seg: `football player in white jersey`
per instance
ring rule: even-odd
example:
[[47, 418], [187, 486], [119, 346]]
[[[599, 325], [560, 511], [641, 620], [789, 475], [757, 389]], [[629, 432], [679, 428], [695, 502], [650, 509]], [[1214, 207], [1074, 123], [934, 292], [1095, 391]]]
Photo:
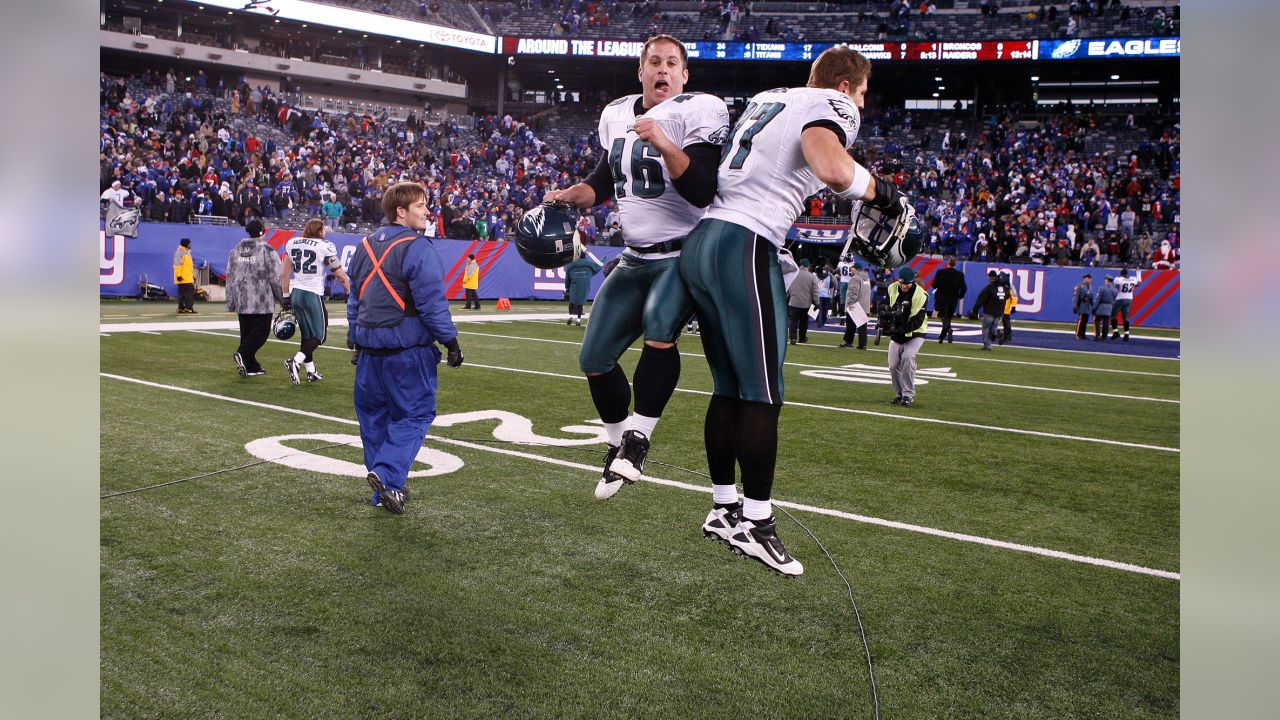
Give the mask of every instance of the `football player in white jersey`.
[[852, 256], [847, 254], [842, 256], [837, 264], [837, 268], [838, 296], [835, 300], [836, 309], [835, 310], [836, 315], [841, 316], [845, 315], [845, 306], [844, 304], [850, 277], [853, 271], [853, 265]]
[[326, 230], [322, 220], [315, 218], [306, 221], [302, 235], [290, 239], [283, 248], [284, 260], [282, 264], [281, 283], [285, 296], [284, 309], [292, 311], [297, 319], [301, 338], [300, 351], [283, 362], [291, 383], [300, 385], [299, 368], [305, 366], [307, 382], [316, 382], [324, 379], [314, 365], [313, 353], [325, 341], [328, 319], [323, 297], [326, 271], [331, 269], [346, 293], [350, 293], [350, 282], [338, 258], [335, 245], [324, 239]]
[[[864, 56], [839, 45], [823, 52], [813, 63], [807, 87], [774, 89], [755, 95], [730, 134], [718, 174], [718, 191], [703, 219], [685, 241], [680, 268], [700, 317], [704, 349], [714, 377], [714, 391], [706, 416], [704, 435], [713, 489], [713, 508], [703, 525], [704, 533], [784, 574], [800, 575], [804, 567], [788, 553], [778, 538], [770, 501], [776, 463], [779, 412], [783, 401], [782, 368], [786, 347], [787, 302], [778, 251], [805, 198], [827, 185], [839, 198], [865, 201], [895, 221], [908, 219], [907, 201], [892, 183], [873, 176], [847, 153], [857, 134], [871, 65]], [[735, 483], [735, 466], [740, 467], [745, 500], [739, 504]]]
[[1114, 282], [1117, 295], [1113, 310], [1113, 339], [1121, 337], [1120, 319], [1123, 318], [1123, 341], [1129, 341], [1130, 324], [1129, 317], [1135, 288], [1141, 283], [1141, 270], [1137, 271], [1136, 277], [1130, 277], [1127, 269], [1122, 269], [1118, 277]]
[[[585, 209], [615, 198], [627, 247], [598, 292], [580, 352], [580, 366], [588, 378], [592, 398], [608, 433], [604, 471], [594, 493], [599, 500], [611, 497], [624, 485], [639, 480], [655, 426], [675, 389], [681, 368], [676, 341], [692, 311], [692, 301], [679, 276], [678, 263], [683, 241], [716, 193], [717, 166], [728, 129], [728, 109], [717, 96], [682, 92], [688, 77], [687, 54], [683, 44], [669, 35], [657, 35], [645, 43], [637, 70], [643, 93], [618, 98], [601, 112], [598, 137], [606, 155], [584, 181], [546, 194], [543, 201], [567, 203]], [[617, 362], [622, 353], [640, 336], [645, 341], [634, 375], [635, 412], [628, 418], [633, 388]]]

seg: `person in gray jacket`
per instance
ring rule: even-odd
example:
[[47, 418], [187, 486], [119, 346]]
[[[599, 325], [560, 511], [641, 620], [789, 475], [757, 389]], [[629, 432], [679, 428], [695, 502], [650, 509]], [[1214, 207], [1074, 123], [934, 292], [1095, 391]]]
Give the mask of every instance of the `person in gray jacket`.
[[263, 223], [253, 218], [244, 227], [250, 236], [239, 242], [229, 254], [226, 269], [226, 309], [238, 315], [240, 330], [240, 344], [233, 356], [240, 377], [265, 375], [265, 372], [255, 353], [264, 346], [270, 333], [272, 314], [284, 298], [280, 283], [281, 261], [278, 253], [265, 242]]
[[1076, 328], [1076, 337], [1081, 340], [1086, 340], [1089, 320], [1093, 304], [1091, 278], [1091, 274], [1086, 273], [1082, 278], [1082, 282], [1073, 289], [1073, 311], [1078, 317]]
[[787, 289], [787, 296], [789, 312], [789, 340], [791, 345], [807, 342], [808, 316], [809, 307], [818, 307], [819, 297], [818, 278], [807, 270], [810, 264], [808, 259], [801, 259], [799, 263], [798, 273]]
[[1098, 291], [1094, 299], [1093, 308], [1095, 328], [1095, 342], [1107, 341], [1110, 331], [1111, 317], [1117, 294], [1113, 284], [1113, 280], [1109, 275], [1105, 280], [1104, 284]]
[[858, 340], [857, 349], [866, 350], [868, 319], [860, 323], [855, 322], [850, 310], [856, 306], [861, 308], [861, 316], [869, 319], [871, 304], [871, 284], [868, 276], [860, 262], [856, 262], [849, 276], [844, 300], [845, 318], [845, 330], [840, 348], [850, 348], [854, 347], [852, 343], [856, 332]]

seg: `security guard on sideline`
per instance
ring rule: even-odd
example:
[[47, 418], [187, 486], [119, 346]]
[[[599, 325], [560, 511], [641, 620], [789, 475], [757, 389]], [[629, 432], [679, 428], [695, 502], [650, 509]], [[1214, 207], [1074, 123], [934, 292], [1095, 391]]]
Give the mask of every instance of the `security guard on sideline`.
[[174, 280], [177, 285], [179, 296], [177, 314], [198, 314], [193, 307], [195, 295], [193, 260], [190, 251], [191, 242], [189, 238], [182, 238], [175, 252], [173, 259]]

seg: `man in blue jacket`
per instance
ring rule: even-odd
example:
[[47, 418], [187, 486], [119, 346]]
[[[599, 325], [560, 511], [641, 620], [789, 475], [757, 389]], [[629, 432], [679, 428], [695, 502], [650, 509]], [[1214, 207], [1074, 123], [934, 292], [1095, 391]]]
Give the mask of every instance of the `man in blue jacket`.
[[442, 355], [434, 343], [441, 342], [448, 351], [447, 362], [452, 368], [461, 366], [463, 358], [445, 294], [443, 267], [430, 238], [423, 236], [428, 214], [426, 192], [420, 184], [403, 182], [388, 188], [381, 202], [388, 224], [363, 239], [350, 261], [351, 290], [348, 301], [349, 346], [360, 351], [354, 387], [354, 402], [362, 439], [369, 484], [373, 488], [372, 504], [402, 515], [408, 496], [406, 481], [409, 469], [436, 415], [437, 365]]

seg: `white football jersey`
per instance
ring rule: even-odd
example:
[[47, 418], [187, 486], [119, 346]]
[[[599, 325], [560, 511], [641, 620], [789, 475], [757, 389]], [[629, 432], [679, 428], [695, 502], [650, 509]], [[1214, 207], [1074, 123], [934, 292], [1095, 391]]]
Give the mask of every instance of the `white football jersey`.
[[801, 134], [806, 128], [814, 126], [830, 127], [840, 138], [846, 149], [853, 144], [860, 126], [860, 113], [849, 97], [835, 90], [803, 87], [773, 89], [755, 95], [731, 132], [719, 171], [717, 194], [705, 216], [741, 225], [779, 245], [802, 209], [803, 200], [824, 187], [805, 161], [801, 145]]
[[840, 261], [837, 265], [837, 273], [839, 278], [839, 282], [844, 283], [848, 283], [852, 270], [852, 263], [847, 261]]
[[340, 267], [335, 245], [322, 239], [297, 236], [288, 240], [283, 249], [286, 261], [292, 262], [293, 270], [290, 287], [304, 290], [323, 296], [325, 274], [327, 269]]
[[1116, 277], [1114, 281], [1114, 285], [1117, 292], [1117, 300], [1132, 300], [1134, 290], [1141, 281], [1140, 274], [1136, 277], [1131, 276], [1125, 277]]
[[704, 210], [687, 202], [674, 187], [660, 153], [648, 142], [639, 140], [634, 130], [634, 121], [641, 116], [654, 118], [667, 136], [682, 149], [699, 142], [722, 146], [728, 133], [728, 113], [725, 103], [717, 96], [698, 93], [686, 93], [671, 98], [642, 113], [641, 94], [625, 96], [607, 105], [600, 116], [599, 139], [608, 156], [621, 225], [627, 245], [643, 247], [686, 236], [702, 217]]

